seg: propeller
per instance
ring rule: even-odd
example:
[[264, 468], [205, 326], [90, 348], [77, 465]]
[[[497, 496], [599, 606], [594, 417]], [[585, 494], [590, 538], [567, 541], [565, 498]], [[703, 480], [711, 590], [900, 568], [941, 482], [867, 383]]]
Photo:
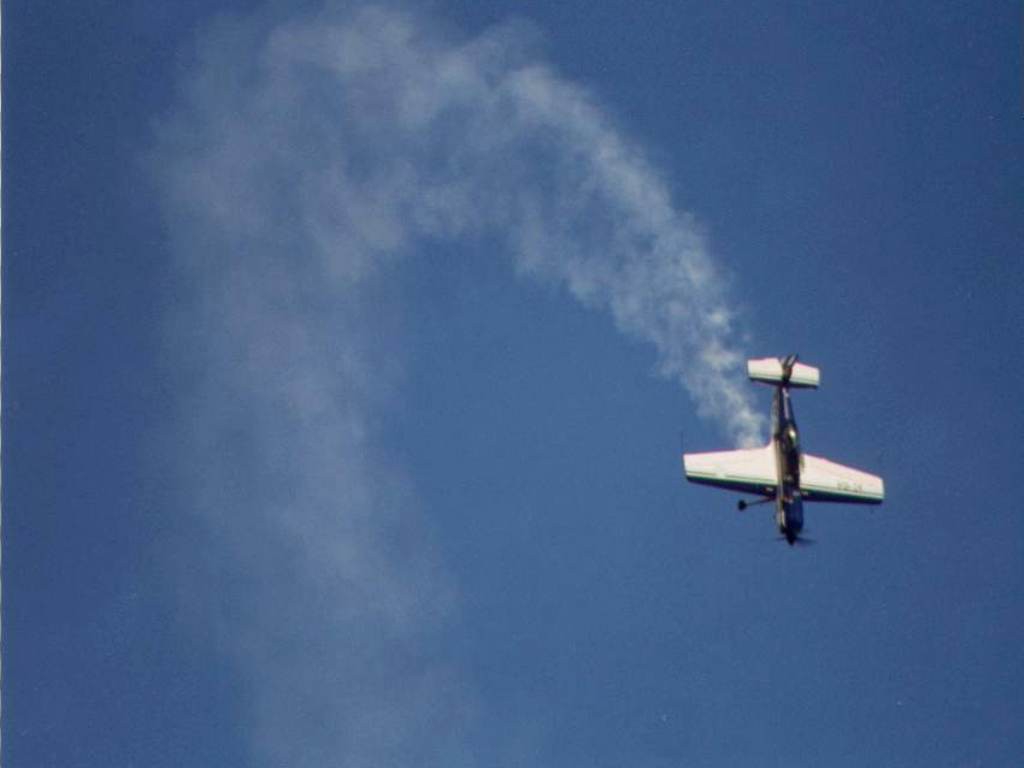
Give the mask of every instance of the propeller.
[[785, 541], [791, 545], [789, 546], [812, 546], [817, 544], [817, 540], [802, 536], [797, 536], [791, 541], [785, 536], [776, 537], [778, 541]]

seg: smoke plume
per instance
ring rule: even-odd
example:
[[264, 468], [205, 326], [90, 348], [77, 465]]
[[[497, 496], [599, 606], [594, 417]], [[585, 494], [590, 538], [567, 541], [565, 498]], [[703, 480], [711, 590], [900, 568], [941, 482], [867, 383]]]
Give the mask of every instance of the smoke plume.
[[453, 609], [455, 589], [429, 544], [429, 530], [407, 481], [372, 431], [373, 414], [395, 396], [400, 366], [388, 356], [388, 304], [377, 300], [381, 282], [432, 241], [480, 244], [481, 258], [504, 258], [521, 276], [555, 283], [579, 303], [610, 314], [620, 332], [654, 348], [659, 373], [680, 382], [700, 410], [740, 443], [756, 443], [762, 424], [740, 386], [740, 356], [719, 272], [690, 216], [675, 209], [664, 181], [583, 88], [562, 78], [537, 56], [529, 29], [513, 23], [461, 40], [421, 16], [389, 7], [333, 5], [316, 14], [283, 21], [265, 16], [221, 21], [209, 30], [188, 60], [178, 106], [160, 125], [154, 162], [164, 198], [174, 260], [175, 302], [168, 312], [168, 351], [181, 382], [187, 504], [203, 534], [189, 571], [221, 644], [250, 682], [255, 755], [272, 766], [470, 764], [465, 735], [472, 725], [474, 692], [435, 642]]

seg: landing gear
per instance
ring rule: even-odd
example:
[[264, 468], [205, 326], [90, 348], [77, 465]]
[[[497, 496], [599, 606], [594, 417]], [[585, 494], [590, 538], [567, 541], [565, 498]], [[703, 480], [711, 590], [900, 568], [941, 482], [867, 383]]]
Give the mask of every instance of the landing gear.
[[744, 500], [740, 500], [737, 504], [737, 508], [739, 511], [743, 511], [749, 507], [774, 501], [775, 500], [770, 498], [767, 498], [756, 501], [748, 502]]

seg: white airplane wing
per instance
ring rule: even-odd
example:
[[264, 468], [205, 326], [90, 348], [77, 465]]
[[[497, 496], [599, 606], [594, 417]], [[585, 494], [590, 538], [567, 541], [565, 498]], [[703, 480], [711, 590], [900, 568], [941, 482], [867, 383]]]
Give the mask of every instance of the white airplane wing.
[[683, 455], [684, 472], [688, 480], [696, 483], [743, 492], [774, 496], [777, 480], [776, 461], [774, 447], [770, 445], [763, 448], [716, 452], [688, 454]]
[[826, 501], [871, 504], [880, 504], [884, 498], [884, 483], [880, 477], [821, 458], [803, 453], [800, 477], [801, 494], [806, 501]]

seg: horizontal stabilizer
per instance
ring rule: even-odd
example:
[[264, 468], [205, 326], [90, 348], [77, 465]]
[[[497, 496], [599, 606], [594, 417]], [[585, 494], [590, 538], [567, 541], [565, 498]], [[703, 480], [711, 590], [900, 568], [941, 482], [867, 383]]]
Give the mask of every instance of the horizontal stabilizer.
[[[754, 381], [758, 381], [773, 384], [783, 383], [785, 379], [785, 369], [782, 360], [773, 357], [749, 360], [747, 364], [749, 378]], [[788, 381], [789, 386], [795, 388], [817, 388], [820, 380], [820, 369], [794, 361], [791, 366]]]

